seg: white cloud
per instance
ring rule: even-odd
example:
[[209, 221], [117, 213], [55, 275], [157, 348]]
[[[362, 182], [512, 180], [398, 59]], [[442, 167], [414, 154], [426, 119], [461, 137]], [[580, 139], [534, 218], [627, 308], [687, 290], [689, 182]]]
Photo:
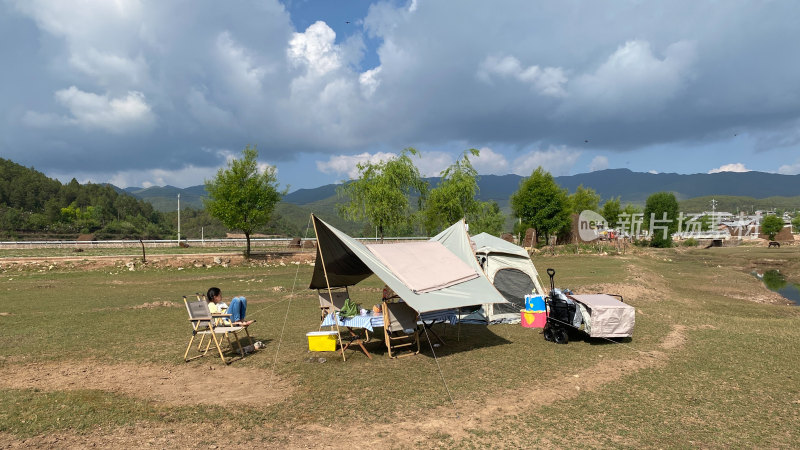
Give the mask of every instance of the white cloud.
[[692, 75], [692, 66], [696, 58], [695, 46], [692, 42], [679, 41], [669, 45], [664, 52], [664, 56], [662, 60], [653, 54], [650, 42], [642, 40], [632, 40], [617, 48], [615, 52], [592, 73], [587, 73], [576, 77], [568, 88], [570, 98], [562, 106], [560, 112], [571, 116], [578, 114], [587, 119], [597, 119], [609, 115], [630, 120], [641, 120], [660, 111], [686, 87]]
[[732, 163], [730, 164], [726, 164], [714, 169], [709, 170], [708, 173], [711, 174], [723, 172], [747, 172], [751, 170], [747, 169], [743, 163]]
[[220, 65], [226, 68], [223, 73], [229, 86], [234, 90], [239, 92], [246, 97], [261, 93], [263, 79], [270, 70], [257, 64], [255, 58], [247, 48], [235, 41], [230, 32], [224, 31], [218, 35], [215, 43]]
[[119, 187], [147, 187], [168, 185], [177, 186], [194, 186], [203, 184], [205, 180], [213, 178], [218, 168], [212, 167], [201, 167], [190, 165], [175, 170], [163, 169], [127, 170], [111, 172], [54, 171], [49, 175], [64, 182], [68, 182], [74, 177], [81, 183], [109, 183]]
[[375, 68], [368, 70], [364, 72], [359, 75], [359, 82], [361, 86], [362, 93], [364, 97], [369, 98], [373, 95], [380, 84], [380, 78], [379, 78], [382, 68], [379, 66]]
[[491, 55], [485, 58], [478, 68], [477, 77], [485, 82], [491, 83], [494, 76], [509, 78], [513, 78], [523, 83], [529, 84], [539, 94], [555, 97], [562, 97], [566, 95], [564, 88], [567, 78], [562, 68], [553, 67], [540, 68], [537, 64], [523, 68], [521, 63], [516, 57], [507, 55], [502, 57]]
[[509, 164], [504, 155], [495, 151], [488, 147], [481, 147], [479, 156], [477, 158], [470, 155], [470, 158], [474, 168], [478, 171], [479, 174], [490, 174], [503, 175], [508, 173]]
[[334, 155], [330, 157], [328, 161], [316, 161], [317, 169], [321, 172], [327, 174], [334, 174], [338, 176], [345, 175], [350, 179], [357, 179], [359, 174], [357, 164], [362, 163], [375, 163], [392, 159], [398, 156], [394, 153], [388, 153], [380, 152], [373, 154], [364, 151], [364, 153], [353, 155]]
[[655, 170], [650, 170], [646, 173], [653, 174], [658, 174], [661, 173]]
[[141, 85], [148, 77], [149, 67], [141, 54], [134, 57], [128, 57], [110, 52], [102, 52], [94, 48], [90, 48], [83, 52], [71, 54], [68, 60], [72, 66], [97, 80], [104, 86], [115, 85], [117, 80], [130, 85]]
[[787, 164], [781, 165], [778, 169], [778, 174], [791, 175], [795, 175], [800, 174], [800, 160], [796, 160], [796, 162], [792, 164]]
[[515, 159], [513, 166], [513, 173], [524, 176], [530, 175], [536, 168], [540, 166], [554, 176], [568, 175], [580, 156], [581, 152], [568, 148], [564, 146], [558, 147], [551, 147], [546, 150], [538, 150], [532, 151]]
[[138, 86], [147, 79], [148, 64], [145, 57], [134, 48], [146, 8], [140, 0], [118, 0], [113, 2], [104, 0], [84, 0], [80, 5], [56, 0], [21, 0], [12, 2], [18, 10], [32, 18], [41, 29], [62, 39], [66, 45], [65, 61], [73, 68], [91, 77], [103, 87], [125, 84], [129, 87]]
[[421, 151], [419, 159], [414, 158], [412, 159], [423, 177], [438, 177], [444, 170], [455, 162], [453, 156], [446, 152], [434, 151]]
[[597, 155], [599, 156], [594, 157], [591, 162], [589, 168], [590, 172], [608, 169], [609, 165], [609, 161], [607, 157], [601, 155]]
[[[535, 8], [489, 2], [372, 2], [365, 18], [354, 17], [351, 26], [321, 22], [305, 25], [310, 11], [293, 2], [258, 0], [232, 8], [223, 1], [196, 0], [189, 9], [182, 2], [83, 0], [78, 4], [57, 0], [0, 0], [3, 36], [16, 38], [5, 56], [0, 84], [15, 87], [4, 90], [0, 110], [0, 155], [44, 171], [92, 168], [100, 173], [191, 165], [211, 168], [224, 160], [203, 148], [240, 148], [247, 143], [258, 144], [264, 158], [279, 165], [289, 160], [401, 149], [407, 146], [447, 149], [489, 146], [497, 157], [474, 161], [483, 173], [506, 169], [525, 170], [551, 152], [587, 139], [603, 155], [658, 146], [679, 152], [688, 145], [715, 149], [703, 157], [706, 165], [727, 155], [717, 143], [729, 140], [731, 130], [739, 131], [737, 154], [779, 147], [793, 149], [798, 141], [800, 59], [787, 57], [800, 37], [796, 23], [800, 2], [743, 2], [735, 8], [719, 8], [718, 3], [675, 0], [661, 8], [649, 8], [638, 2], [585, 2], [577, 9], [562, 1]], [[454, 157], [423, 154], [428, 174], [443, 169]], [[512, 151], [541, 142], [545, 146], [523, 158], [524, 169], [514, 165]], [[666, 169], [679, 172], [693, 169], [677, 153]], [[563, 172], [570, 170], [570, 159], [547, 162]], [[794, 171], [790, 158], [780, 170]]]
[[336, 33], [324, 21], [317, 21], [301, 33], [294, 33], [289, 43], [287, 54], [292, 65], [306, 68], [310, 77], [317, 77], [324, 75], [341, 67], [341, 61], [340, 50], [335, 44]]
[[43, 114], [33, 111], [27, 112], [24, 119], [27, 124], [42, 127], [58, 125], [74, 125], [89, 130], [98, 129], [117, 134], [143, 130], [152, 127], [155, 121], [155, 117], [142, 92], [130, 91], [124, 97], [110, 98], [107, 94], [101, 95], [82, 91], [72, 85], [70, 88], [57, 91], [54, 96], [57, 102], [68, 109], [71, 115], [66, 117], [49, 114]]

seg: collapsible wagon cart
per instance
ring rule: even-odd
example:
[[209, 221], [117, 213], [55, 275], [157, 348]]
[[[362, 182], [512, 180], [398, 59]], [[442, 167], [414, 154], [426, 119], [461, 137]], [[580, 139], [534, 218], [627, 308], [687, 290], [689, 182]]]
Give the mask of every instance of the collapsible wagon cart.
[[545, 299], [547, 310], [547, 318], [543, 333], [545, 340], [566, 345], [569, 341], [569, 331], [574, 330], [579, 330], [591, 337], [608, 338], [632, 337], [633, 330], [635, 323], [635, 308], [623, 302], [622, 296], [613, 294], [568, 294], [555, 288], [554, 280], [555, 270], [548, 268], [547, 272], [550, 278], [551, 291]]

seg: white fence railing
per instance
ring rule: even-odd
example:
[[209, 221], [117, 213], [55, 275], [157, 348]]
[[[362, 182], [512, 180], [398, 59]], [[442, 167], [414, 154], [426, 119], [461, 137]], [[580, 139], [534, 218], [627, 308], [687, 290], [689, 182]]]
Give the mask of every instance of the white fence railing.
[[[91, 248], [115, 248], [140, 247], [143, 243], [147, 248], [164, 247], [175, 247], [183, 243], [191, 247], [245, 247], [247, 242], [245, 238], [223, 238], [216, 239], [148, 240], [102, 240], [93, 241], [59, 240], [50, 241], [46, 240], [36, 241], [0, 241], [0, 250], [7, 249], [34, 248], [66, 248], [70, 247]], [[294, 240], [290, 238], [251, 238], [251, 247], [282, 247], [289, 248]], [[427, 240], [427, 237], [389, 237], [383, 239], [387, 243], [392, 242], [420, 240]], [[368, 238], [354, 238], [364, 243], [379, 242], [379, 238], [370, 237]], [[315, 242], [316, 238], [302, 239], [303, 243], [307, 241]]]

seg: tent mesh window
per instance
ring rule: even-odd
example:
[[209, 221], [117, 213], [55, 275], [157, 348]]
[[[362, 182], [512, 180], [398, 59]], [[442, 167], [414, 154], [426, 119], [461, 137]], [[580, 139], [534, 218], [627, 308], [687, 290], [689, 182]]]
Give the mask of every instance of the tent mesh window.
[[511, 268], [499, 270], [494, 277], [494, 285], [504, 298], [510, 302], [509, 304], [495, 304], [493, 308], [495, 313], [519, 313], [520, 309], [524, 309], [524, 297], [534, 291], [535, 287], [533, 280], [527, 274], [520, 270]]

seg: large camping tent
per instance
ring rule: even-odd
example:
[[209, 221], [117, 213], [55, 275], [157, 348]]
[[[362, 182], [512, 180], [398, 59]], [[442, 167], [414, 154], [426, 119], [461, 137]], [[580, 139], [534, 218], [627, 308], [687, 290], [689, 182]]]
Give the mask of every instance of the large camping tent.
[[365, 245], [312, 215], [318, 242], [318, 249], [310, 289], [352, 286], [374, 274], [385, 283], [410, 306], [420, 313], [475, 305], [507, 302], [488, 280], [475, 259], [464, 222], [460, 221], [427, 242], [415, 242]]
[[486, 233], [481, 233], [471, 238], [476, 247], [476, 256], [487, 277], [508, 302], [504, 304], [486, 304], [480, 309], [467, 316], [466, 320], [486, 321], [490, 323], [515, 323], [520, 321], [520, 310], [524, 308], [524, 296], [532, 293], [546, 295], [542, 287], [538, 273], [526, 250], [514, 244]]

